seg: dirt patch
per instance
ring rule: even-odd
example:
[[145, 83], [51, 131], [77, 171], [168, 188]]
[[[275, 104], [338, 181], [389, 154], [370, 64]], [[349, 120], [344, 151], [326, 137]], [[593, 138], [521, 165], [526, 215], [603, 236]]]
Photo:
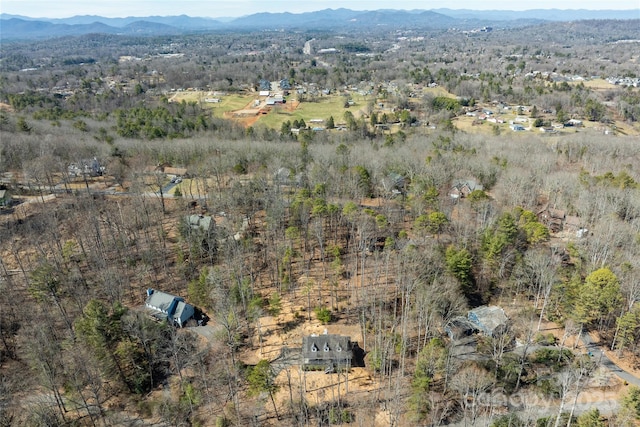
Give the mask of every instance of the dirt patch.
[[282, 347], [301, 348], [303, 337], [313, 334], [320, 335], [325, 333], [350, 336], [352, 342], [363, 342], [359, 325], [335, 323], [324, 325], [316, 319], [314, 314], [310, 315], [312, 320], [308, 320], [308, 313], [303, 305], [302, 294], [297, 301], [289, 302], [283, 302], [281, 313], [277, 316], [263, 316], [259, 318], [257, 324], [258, 332], [250, 346], [253, 350], [248, 351], [240, 355], [246, 364], [255, 364], [262, 359], [273, 360], [280, 356]]
[[301, 103], [297, 100], [291, 100], [281, 106], [281, 108], [282, 110], [292, 112], [296, 110], [300, 104]]
[[256, 114], [255, 116], [236, 119], [236, 121], [244, 127], [247, 128], [254, 125], [259, 120], [260, 116]]
[[[300, 351], [303, 337], [313, 334], [336, 334], [349, 336], [352, 342], [362, 343], [362, 335], [359, 325], [342, 323], [338, 320], [326, 325], [317, 320], [314, 314], [307, 311], [307, 296], [300, 292], [288, 293], [283, 298], [281, 312], [277, 315], [264, 315], [256, 322], [258, 330], [252, 342], [240, 356], [243, 362], [253, 366], [262, 359], [269, 360], [277, 373], [275, 381], [279, 386], [279, 391], [273, 396], [278, 408], [286, 408], [300, 401], [301, 395], [310, 405], [319, 406], [333, 402], [344, 402], [370, 399], [374, 402], [382, 386], [369, 368], [355, 367], [346, 372], [326, 374], [319, 371], [302, 371]], [[387, 412], [377, 407], [365, 414], [358, 413], [355, 418], [365, 421], [367, 425], [378, 426], [389, 426]], [[275, 415], [272, 404], [266, 403], [263, 407], [266, 419], [273, 419]], [[289, 352], [298, 357], [288, 357]], [[283, 353], [283, 347], [291, 350]]]
[[[271, 113], [271, 106], [267, 106], [266, 102], [262, 101], [257, 104], [255, 100], [250, 102], [242, 109], [224, 113], [223, 118], [232, 119], [246, 128], [254, 125], [259, 120], [262, 115]], [[291, 101], [277, 106], [278, 110], [283, 111], [292, 112], [296, 110], [300, 104], [300, 102], [296, 100]]]

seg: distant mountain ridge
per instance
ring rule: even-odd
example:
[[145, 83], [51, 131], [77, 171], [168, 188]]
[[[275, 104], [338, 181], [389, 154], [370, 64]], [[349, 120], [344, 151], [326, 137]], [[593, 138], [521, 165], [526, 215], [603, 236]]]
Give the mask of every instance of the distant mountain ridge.
[[376, 26], [385, 26], [403, 28], [443, 29], [454, 27], [470, 27], [474, 25], [498, 25], [513, 26], [545, 21], [569, 21], [591, 19], [640, 19], [640, 9], [623, 11], [609, 10], [565, 10], [487, 11], [442, 9], [430, 10], [393, 10], [387, 9], [367, 11], [357, 11], [341, 8], [295, 14], [286, 12], [280, 13], [258, 13], [233, 19], [229, 18], [219, 18], [192, 17], [185, 15], [112, 18], [91, 15], [77, 16], [62, 19], [32, 18], [16, 15], [0, 14], [0, 38], [4, 40], [36, 39], [96, 33], [131, 35], [171, 35], [207, 31], [227, 30], [312, 29], [320, 30], [362, 28]]
[[16, 18], [1, 19], [0, 37], [2, 40], [39, 39], [58, 37], [82, 35], [94, 33], [150, 36], [163, 34], [166, 35], [175, 35], [183, 33], [180, 29], [172, 26], [141, 20], [131, 22], [122, 27], [113, 27], [100, 22], [95, 22], [88, 24], [57, 24], [41, 21], [28, 21]]
[[636, 19], [640, 19], [640, 8], [628, 10], [598, 10], [576, 9], [572, 10], [564, 9], [534, 9], [523, 11], [493, 10], [487, 10], [451, 9], [444, 8], [440, 9], [433, 9], [433, 11], [439, 13], [458, 19], [474, 19], [485, 20], [490, 19], [496, 21], [508, 21], [528, 19], [529, 20], [562, 21], [590, 20], [595, 19], [618, 19], [623, 20]]

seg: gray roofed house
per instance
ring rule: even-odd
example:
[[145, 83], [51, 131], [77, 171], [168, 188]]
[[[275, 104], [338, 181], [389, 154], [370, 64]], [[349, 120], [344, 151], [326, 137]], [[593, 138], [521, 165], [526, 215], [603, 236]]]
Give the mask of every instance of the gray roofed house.
[[285, 101], [284, 97], [281, 95], [273, 95], [275, 96], [271, 96], [267, 97], [266, 102], [267, 106], [268, 105], [282, 104], [286, 102]]
[[185, 302], [183, 298], [170, 294], [152, 289], [147, 289], [147, 298], [144, 305], [150, 310], [153, 317], [159, 320], [166, 320], [181, 327], [185, 326], [186, 322], [194, 316], [195, 310], [193, 306]]
[[493, 336], [501, 334], [506, 331], [508, 323], [508, 319], [503, 309], [497, 306], [481, 306], [469, 311], [468, 316], [469, 321], [473, 323], [480, 331], [489, 336]]
[[106, 169], [105, 167], [101, 165], [99, 160], [95, 157], [92, 159], [85, 159], [81, 160], [78, 164], [73, 163], [68, 166], [68, 171], [69, 175], [73, 177], [86, 176], [90, 176], [95, 177], [103, 175]]
[[200, 239], [204, 248], [208, 251], [216, 252], [218, 246], [216, 229], [216, 223], [213, 217], [204, 215], [193, 214], [185, 217], [186, 228], [182, 230], [184, 236], [189, 236], [190, 239]]
[[352, 363], [354, 346], [349, 337], [345, 336], [330, 334], [324, 334], [322, 335], [313, 335], [303, 337], [302, 355], [303, 357], [303, 369], [308, 370], [323, 370], [327, 373], [351, 368]]
[[190, 228], [200, 230], [204, 232], [204, 233], [208, 233], [212, 228], [215, 224], [211, 216], [199, 215], [189, 215], [186, 219]]
[[453, 199], [463, 198], [469, 196], [473, 191], [478, 190], [484, 190], [483, 186], [474, 180], [470, 179], [471, 180], [461, 181], [455, 183], [450, 191], [450, 197]]
[[409, 183], [409, 179], [399, 174], [392, 172], [382, 179], [382, 184], [383, 188], [388, 192], [395, 195], [402, 194], [402, 195], [406, 194], [407, 188]]
[[459, 340], [465, 337], [469, 336], [473, 334], [478, 330], [475, 324], [473, 323], [467, 318], [463, 316], [459, 316], [452, 319], [445, 325], [444, 329], [447, 334], [451, 340]]

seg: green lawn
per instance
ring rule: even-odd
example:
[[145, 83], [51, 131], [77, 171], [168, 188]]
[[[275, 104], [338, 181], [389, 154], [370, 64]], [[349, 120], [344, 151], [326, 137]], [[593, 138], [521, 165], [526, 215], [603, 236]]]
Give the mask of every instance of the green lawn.
[[[355, 117], [359, 115], [358, 111], [366, 107], [367, 101], [364, 97], [358, 96], [353, 97], [355, 104], [347, 109], [344, 106], [345, 98], [342, 96], [332, 96], [327, 96], [319, 97], [317, 102], [302, 102], [295, 111], [286, 111], [285, 109], [275, 108], [268, 114], [260, 118], [258, 123], [279, 130], [283, 122], [303, 119], [308, 126], [312, 126], [309, 120], [318, 119], [326, 120], [333, 115], [335, 125], [342, 122], [345, 111], [351, 111]], [[324, 126], [324, 123], [317, 125]]]
[[221, 102], [216, 104], [204, 104], [213, 107], [214, 111], [220, 115], [225, 112], [239, 110], [245, 108], [245, 106], [257, 98], [256, 96], [246, 95], [237, 95], [227, 95], [220, 97]]
[[[236, 94], [234, 93], [221, 96], [214, 96], [202, 91], [190, 91], [188, 92], [180, 92], [173, 95], [172, 98], [174, 102], [187, 101], [185, 102], [195, 101], [199, 102], [205, 108], [213, 110], [216, 115], [220, 116], [225, 112], [238, 110], [243, 108], [257, 97], [249, 94]], [[204, 98], [219, 98], [221, 102], [219, 103], [208, 103], [204, 102]]]

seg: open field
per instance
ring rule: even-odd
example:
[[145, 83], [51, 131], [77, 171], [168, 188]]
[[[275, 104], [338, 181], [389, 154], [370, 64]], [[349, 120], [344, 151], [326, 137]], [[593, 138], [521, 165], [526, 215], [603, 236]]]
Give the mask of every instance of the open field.
[[309, 126], [313, 125], [309, 121], [316, 119], [326, 120], [332, 115], [336, 123], [341, 122], [345, 111], [348, 111], [344, 107], [344, 98], [335, 96], [321, 97], [318, 102], [301, 102], [294, 111], [288, 111], [284, 108], [274, 108], [271, 112], [260, 119], [260, 123], [272, 128], [279, 129], [283, 122], [303, 119]]
[[[238, 119], [247, 126], [259, 123], [271, 128], [280, 129], [283, 122], [303, 119], [309, 126], [309, 121], [315, 119], [327, 120], [332, 115], [336, 124], [343, 121], [343, 116], [346, 111], [351, 111], [355, 117], [359, 117], [369, 108], [368, 104], [374, 101], [373, 97], [356, 94], [352, 94], [348, 97], [341, 95], [331, 95], [319, 96], [313, 101], [307, 101], [299, 102], [296, 95], [289, 96], [285, 105], [270, 107], [268, 114], [259, 114], [258, 109], [265, 107], [264, 100], [256, 94], [236, 93], [231, 93], [215, 97], [211, 92], [197, 91], [184, 91], [175, 93], [170, 99], [171, 102], [188, 102], [197, 101], [205, 108], [211, 109], [215, 116], [223, 116]], [[205, 103], [205, 98], [220, 98], [220, 103]], [[354, 104], [348, 108], [343, 107], [347, 98], [353, 100]], [[256, 120], [245, 120], [247, 116], [257, 115]], [[262, 101], [259, 107], [254, 107], [253, 102], [257, 100]], [[447, 93], [442, 89], [436, 88], [437, 92]]]
[[[336, 124], [344, 122], [344, 113], [349, 110], [356, 118], [373, 111], [381, 114], [392, 109], [392, 105], [380, 100], [384, 105], [383, 109], [376, 105], [375, 95], [366, 96], [351, 92], [348, 96], [340, 94], [318, 96], [312, 101], [298, 101], [296, 93], [289, 96], [286, 104], [266, 107], [264, 98], [255, 93], [230, 93], [219, 95], [212, 92], [198, 91], [182, 91], [176, 93], [169, 99], [173, 102], [196, 101], [205, 108], [213, 111], [214, 116], [232, 118], [246, 127], [260, 124], [278, 131], [284, 122], [289, 121], [304, 120], [308, 126], [313, 127], [311, 120], [324, 120], [318, 126], [323, 127], [327, 119], [332, 115]], [[516, 134], [509, 127], [509, 122], [519, 116], [529, 117], [528, 113], [519, 115], [511, 111], [494, 116], [502, 118], [505, 122], [496, 124], [478, 120], [474, 117], [461, 115], [453, 119], [455, 127], [462, 131], [475, 134], [492, 134], [496, 125], [499, 131]], [[620, 121], [607, 126], [597, 122], [583, 121], [583, 128], [566, 128], [558, 130], [557, 135], [563, 135], [584, 131], [603, 133], [614, 128], [616, 133], [623, 135], [640, 135], [640, 124]], [[420, 105], [423, 101], [419, 96], [444, 96], [455, 98], [456, 96], [440, 86], [420, 90], [418, 96], [410, 99], [413, 104]], [[582, 83], [589, 88], [601, 91], [612, 89], [616, 87], [603, 79], [594, 79], [571, 83], [574, 84]], [[540, 131], [532, 126], [533, 119], [525, 125], [526, 133]], [[218, 98], [220, 103], [205, 103], [205, 98]], [[539, 116], [551, 122], [556, 118], [552, 115], [543, 115]], [[355, 102], [348, 109], [344, 105], [347, 98]], [[254, 101], [262, 101], [258, 107], [254, 106]], [[486, 108], [493, 109], [492, 105], [485, 105]], [[260, 114], [261, 108], [264, 113]]]
[[[180, 91], [171, 96], [170, 101], [178, 103], [183, 101], [188, 102], [195, 101], [199, 103], [205, 108], [211, 108], [216, 116], [222, 116], [224, 113], [241, 109], [245, 107], [249, 103], [258, 98], [257, 95], [241, 93], [230, 93], [222, 95], [215, 95], [214, 93], [205, 91]], [[204, 100], [208, 98], [217, 98], [221, 101], [218, 103], [208, 103]]]
[[576, 84], [583, 83], [585, 87], [596, 90], [611, 90], [616, 88], [616, 86], [610, 83], [603, 79], [597, 78], [599, 79], [592, 79], [575, 82], [571, 83]]

